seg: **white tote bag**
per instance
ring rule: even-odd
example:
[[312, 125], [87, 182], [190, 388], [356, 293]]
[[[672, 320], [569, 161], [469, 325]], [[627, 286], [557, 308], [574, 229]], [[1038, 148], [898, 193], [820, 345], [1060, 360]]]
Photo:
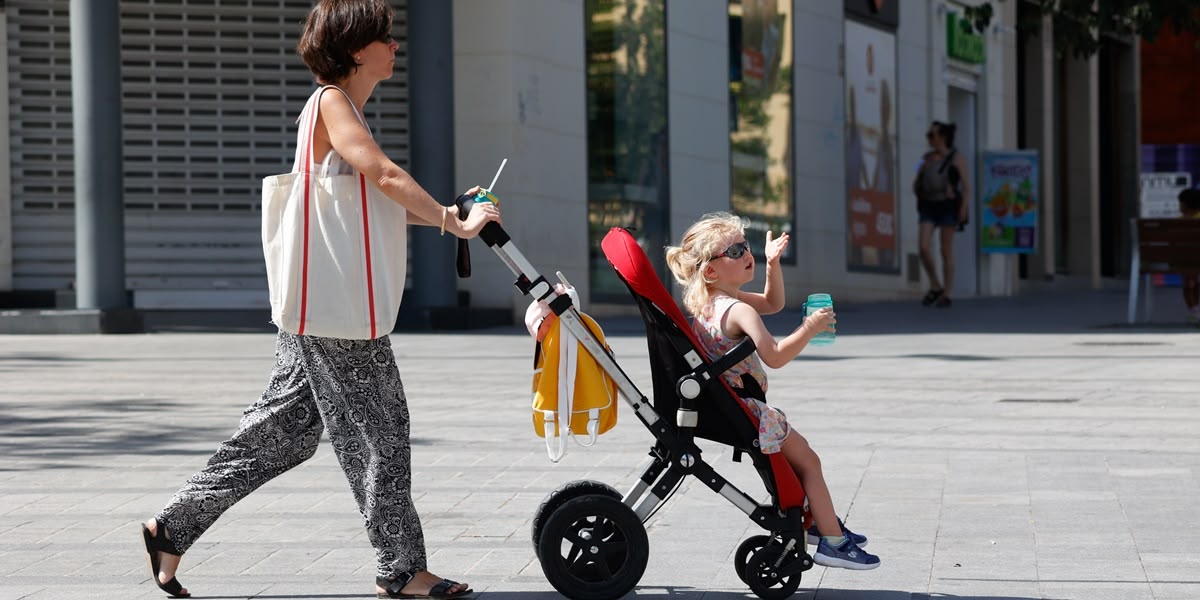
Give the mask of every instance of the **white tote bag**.
[[347, 339], [375, 339], [393, 330], [405, 284], [407, 257], [406, 210], [349, 166], [333, 151], [319, 164], [313, 165], [312, 142], [321, 93], [337, 87], [327, 86], [314, 92], [300, 117], [296, 154], [292, 172], [264, 178], [262, 192], [262, 236], [273, 321], [281, 330], [296, 334]]

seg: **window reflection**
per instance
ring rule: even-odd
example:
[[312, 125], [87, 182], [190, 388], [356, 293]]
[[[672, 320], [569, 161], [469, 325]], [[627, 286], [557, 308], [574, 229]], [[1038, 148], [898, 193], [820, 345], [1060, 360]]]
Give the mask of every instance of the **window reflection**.
[[629, 227], [662, 276], [666, 271], [663, 249], [668, 241], [666, 213], [668, 196], [665, 31], [665, 0], [588, 0], [586, 7], [586, 32], [589, 255], [592, 299], [608, 301], [629, 301], [629, 295], [604, 258], [598, 244], [611, 227]]
[[[775, 236], [793, 231], [794, 214], [791, 189], [793, 136], [792, 131], [792, 29], [791, 0], [731, 0], [729, 4], [730, 85], [731, 210], [748, 222], [746, 234], [756, 254], [761, 256], [767, 230], [772, 230]], [[794, 261], [794, 243], [787, 248], [784, 260]]]

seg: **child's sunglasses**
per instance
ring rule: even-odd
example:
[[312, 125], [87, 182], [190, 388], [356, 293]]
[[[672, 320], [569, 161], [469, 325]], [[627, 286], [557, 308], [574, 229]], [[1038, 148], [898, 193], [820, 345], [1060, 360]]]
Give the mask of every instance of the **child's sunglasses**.
[[731, 245], [722, 252], [710, 258], [710, 260], [715, 260], [725, 256], [735, 260], [739, 259], [745, 254], [751, 250], [748, 242], [744, 240], [741, 242], [735, 243]]

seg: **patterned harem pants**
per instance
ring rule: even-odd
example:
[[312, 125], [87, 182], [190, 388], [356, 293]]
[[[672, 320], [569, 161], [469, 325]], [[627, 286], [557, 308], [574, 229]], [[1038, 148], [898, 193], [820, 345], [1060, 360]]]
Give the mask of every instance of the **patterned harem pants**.
[[329, 438], [366, 525], [369, 540], [377, 552], [379, 577], [390, 577], [406, 572], [426, 569], [426, 556], [422, 528], [410, 494], [411, 473], [410, 424], [406, 399], [388, 336], [370, 340], [347, 340], [295, 335], [281, 331], [277, 337], [275, 366], [261, 399], [245, 410], [238, 431], [215, 452], [204, 469], [190, 478], [157, 516], [179, 552], [186, 551], [228, 508], [257, 488], [314, 455], [323, 430], [328, 429]]

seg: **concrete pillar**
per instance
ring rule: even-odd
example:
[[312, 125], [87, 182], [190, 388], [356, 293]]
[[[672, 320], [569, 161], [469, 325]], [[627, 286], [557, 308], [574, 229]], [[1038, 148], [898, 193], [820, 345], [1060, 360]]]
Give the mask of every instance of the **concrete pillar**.
[[0, 80], [5, 82], [6, 86], [0, 89], [0, 291], [8, 291], [14, 289], [13, 268], [11, 178], [10, 168], [11, 160], [9, 153], [11, 142], [9, 131], [8, 64], [7, 39], [7, 16], [2, 3], [0, 3]]
[[[878, 294], [879, 281], [898, 282], [899, 278], [871, 273], [847, 273], [848, 243], [848, 208], [846, 176], [846, 84], [843, 60], [846, 19], [842, 2], [795, 2], [792, 23], [793, 71], [792, 118], [795, 123], [792, 188], [795, 229], [790, 242], [797, 255], [796, 266], [783, 266], [787, 303], [794, 308], [811, 292], [829, 292], [837, 299], [855, 297], [865, 299]], [[914, 88], [925, 83], [920, 75], [904, 73], [893, 85], [901, 107], [917, 107], [917, 101], [905, 105], [914, 95]], [[904, 236], [909, 229], [902, 203], [906, 186], [907, 166], [902, 162], [896, 173], [898, 194], [896, 221], [897, 235]], [[902, 161], [910, 155], [905, 140], [910, 128], [905, 109], [894, 109], [899, 145], [896, 149], [896, 160]], [[923, 50], [911, 41], [924, 30], [911, 29], [906, 33], [898, 33], [897, 52], [904, 56], [906, 46], [915, 54]], [[900, 26], [921, 23], [913, 14], [916, 4], [900, 3]], [[725, 164], [721, 172], [727, 177], [732, 166]], [[875, 56], [889, 56], [891, 50], [882, 50]], [[729, 146], [729, 133], [725, 131], [723, 145]], [[680, 126], [672, 114], [673, 129]], [[765, 270], [759, 266], [759, 278], [765, 276]], [[726, 182], [721, 191], [731, 189]], [[728, 58], [718, 63], [724, 67]]]
[[[454, 174], [454, 111], [453, 26], [452, 3], [417, 1], [407, 4], [407, 49], [409, 76], [411, 174], [440, 204], [449, 205], [457, 195]], [[409, 229], [412, 236], [412, 286], [401, 309], [401, 325], [408, 327], [424, 328], [431, 324], [430, 308], [456, 306], [455, 244], [453, 236], [442, 236], [437, 228], [415, 227]]]
[[[456, 189], [489, 184], [503, 157], [509, 160], [496, 187], [507, 233], [539, 272], [553, 281], [555, 270], [562, 270], [579, 292], [586, 308], [589, 295], [588, 197], [586, 87], [583, 3], [557, 0], [457, 0], [453, 3], [455, 32], [454, 47]], [[515, 290], [512, 272], [480, 242], [472, 241], [473, 275], [459, 284], [471, 294], [471, 306], [509, 309], [517, 322], [522, 321], [527, 301]]]
[[677, 243], [685, 230], [703, 213], [730, 210], [731, 175], [729, 129], [729, 71], [725, 66], [729, 60], [728, 24], [729, 20], [727, 3], [711, 2], [687, 6], [686, 10], [673, 10], [671, 5], [666, 12], [667, 30], [666, 41], [669, 136], [670, 221], [669, 230], [670, 243]]
[[[979, 145], [981, 158], [983, 151], [994, 149], [1015, 149], [1018, 145], [1017, 125], [1018, 121], [1017, 108], [1018, 79], [1017, 48], [1018, 40], [1016, 28], [1018, 8], [1014, 2], [997, 4], [998, 11], [994, 23], [983, 35], [987, 45], [986, 84], [980, 123], [983, 143]], [[981, 253], [979, 268], [979, 291], [981, 295], [1010, 296], [1016, 292], [1019, 277], [1018, 256], [1014, 254], [996, 253]], [[972, 226], [977, 232], [982, 204], [982, 170], [976, 166], [973, 187]]]
[[1062, 201], [1067, 202], [1067, 256], [1069, 272], [1076, 277], [1083, 278], [1094, 287], [1100, 287], [1099, 154], [1100, 150], [1099, 121], [1098, 57], [1094, 55], [1088, 59], [1068, 58], [1064, 65], [1065, 86], [1064, 93], [1066, 104], [1064, 130], [1066, 153], [1063, 173], [1066, 178], [1066, 194]]
[[119, 48], [119, 9], [117, 0], [71, 0], [69, 7], [70, 16], [75, 188], [76, 288], [76, 307], [86, 309], [121, 309], [129, 306], [125, 287], [125, 261], [123, 207], [121, 85], [121, 68]]
[[1053, 26], [1051, 17], [1045, 17], [1042, 23], [1042, 35], [1030, 36], [1025, 40], [1025, 133], [1026, 147], [1039, 151], [1040, 169], [1038, 243], [1037, 252], [1031, 256], [1028, 264], [1030, 280], [1053, 279], [1056, 269], [1056, 209], [1058, 182], [1058, 150], [1056, 146], [1055, 127], [1056, 87], [1054, 73], [1055, 59], [1053, 41]]
[[1138, 216], [1140, 188], [1141, 107], [1140, 102], [1140, 41], [1135, 40], [1130, 45], [1120, 47], [1115, 58], [1115, 70], [1119, 77], [1115, 83], [1117, 89], [1115, 102], [1118, 108], [1113, 113], [1114, 123], [1105, 124], [1104, 127], [1113, 127], [1117, 135], [1112, 137], [1117, 168], [1114, 173], [1116, 177], [1114, 200], [1117, 204], [1115, 222], [1109, 224], [1113, 229], [1117, 254], [1115, 258], [1114, 271], [1118, 277], [1129, 272], [1132, 251], [1133, 237], [1129, 221]]

